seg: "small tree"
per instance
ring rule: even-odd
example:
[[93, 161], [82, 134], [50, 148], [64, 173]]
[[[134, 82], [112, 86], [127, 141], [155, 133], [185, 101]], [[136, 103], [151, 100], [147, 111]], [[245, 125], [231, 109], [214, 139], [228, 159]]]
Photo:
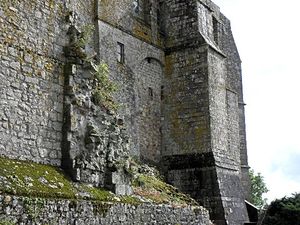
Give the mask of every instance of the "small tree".
[[268, 192], [270, 190], [268, 190], [264, 181], [264, 177], [259, 173], [255, 174], [254, 170], [251, 169], [249, 172], [251, 186], [250, 189], [250, 202], [251, 202], [259, 208], [263, 208], [266, 204], [267, 199], [262, 196], [263, 194]]

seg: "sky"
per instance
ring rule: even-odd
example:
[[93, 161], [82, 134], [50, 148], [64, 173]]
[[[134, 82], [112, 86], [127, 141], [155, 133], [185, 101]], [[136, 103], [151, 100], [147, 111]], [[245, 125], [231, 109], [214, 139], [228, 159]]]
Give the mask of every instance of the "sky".
[[288, 196], [296, 192], [300, 192], [300, 74], [300, 54], [300, 0], [213, 0], [220, 8], [222, 13], [230, 19], [234, 36], [242, 61], [244, 93], [244, 100], [246, 104], [247, 141], [249, 164], [254, 171], [261, 173], [269, 190], [265, 196], [269, 202], [277, 198]]

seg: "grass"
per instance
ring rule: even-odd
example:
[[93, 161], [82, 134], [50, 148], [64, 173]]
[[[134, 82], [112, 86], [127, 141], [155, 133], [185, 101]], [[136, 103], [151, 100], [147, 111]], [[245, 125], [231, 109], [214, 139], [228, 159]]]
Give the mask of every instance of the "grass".
[[137, 173], [133, 181], [133, 185], [134, 195], [130, 196], [117, 196], [111, 192], [101, 188], [96, 188], [86, 184], [75, 183], [65, 174], [63, 170], [57, 167], [29, 162], [0, 158], [0, 194], [2, 193], [33, 198], [75, 199], [74, 200], [84, 199], [88, 200], [106, 202], [117, 202], [137, 205], [143, 202], [139, 199], [144, 199], [145, 201], [159, 204], [182, 205], [198, 205], [197, 202], [188, 196], [181, 193], [174, 187], [168, 184], [167, 184], [157, 177], [144, 174]]
[[[75, 184], [61, 169], [57, 167], [29, 162], [0, 158], [0, 191], [7, 194], [31, 197], [75, 199], [85, 199], [87, 198], [92, 200], [109, 201], [113, 199], [114, 195], [110, 192], [106, 190], [89, 186], [85, 184]], [[80, 193], [84, 193], [84, 195], [80, 195]]]
[[135, 194], [139, 195], [151, 200], [156, 203], [160, 204], [183, 205], [198, 205], [198, 203], [193, 199], [189, 196], [182, 193], [176, 188], [164, 182], [159, 178], [158, 177], [141, 174], [139, 174], [136, 178], [133, 183], [134, 189]]

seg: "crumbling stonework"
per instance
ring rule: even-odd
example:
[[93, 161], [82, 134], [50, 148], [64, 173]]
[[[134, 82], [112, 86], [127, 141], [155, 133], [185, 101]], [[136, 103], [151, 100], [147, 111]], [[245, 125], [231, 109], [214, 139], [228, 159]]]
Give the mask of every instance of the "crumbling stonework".
[[[0, 156], [62, 166], [74, 180], [108, 188], [120, 194], [127, 194], [131, 192], [129, 177], [126, 173], [127, 160], [129, 156], [159, 166], [169, 182], [190, 195], [210, 210], [210, 218], [218, 225], [228, 224], [233, 225], [249, 221], [244, 201], [248, 193], [249, 184], [241, 69], [241, 61], [231, 32], [230, 23], [215, 4], [209, 0], [176, 1], [172, 0], [110, 0], [74, 0], [10, 1], [0, 0], [0, 95]], [[95, 87], [92, 63], [103, 62], [108, 65], [110, 78], [119, 88], [113, 96], [120, 106], [116, 113], [94, 102], [93, 93]], [[86, 25], [94, 28], [83, 44], [77, 45]]]

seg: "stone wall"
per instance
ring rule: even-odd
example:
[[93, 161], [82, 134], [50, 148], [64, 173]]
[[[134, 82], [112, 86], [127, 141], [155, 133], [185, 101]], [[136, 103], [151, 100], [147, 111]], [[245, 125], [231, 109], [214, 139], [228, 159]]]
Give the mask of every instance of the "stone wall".
[[[101, 32], [99, 35], [100, 45], [100, 58], [109, 65], [111, 77], [117, 84], [118, 90], [115, 95], [116, 101], [120, 103], [119, 112], [123, 117], [130, 136], [131, 144], [130, 150], [131, 154], [150, 162], [155, 163], [159, 162], [161, 145], [161, 88], [163, 85], [163, 73], [164, 53], [162, 49], [156, 45], [158, 43], [152, 40], [151, 35], [157, 32], [146, 24], [140, 24], [145, 21], [137, 20], [136, 15], [132, 13], [132, 10], [125, 0], [123, 9], [118, 10], [112, 6], [111, 12], [106, 16], [100, 13], [100, 18], [98, 25]], [[124, 44], [124, 63], [117, 62], [118, 55], [118, 43]], [[139, 24], [139, 29], [143, 27], [149, 31], [138, 31], [135, 23]], [[113, 17], [109, 17], [109, 15], [117, 15]], [[126, 9], [130, 9], [129, 13]]]
[[208, 213], [203, 207], [176, 207], [165, 205], [155, 205], [149, 204], [133, 205], [121, 203], [96, 202], [88, 201], [64, 200], [40, 199], [0, 195], [0, 223], [11, 224], [16, 224], [20, 225], [24, 224], [39, 224], [60, 225], [71, 224], [82, 225], [86, 224], [93, 225], [99, 224], [108, 225], [121, 225], [159, 224], [163, 225], [167, 224], [178, 225], [176, 224], [187, 225], [210, 225]]
[[[243, 96], [242, 92], [241, 63], [234, 41], [228, 19], [223, 16], [217, 6], [209, 0], [178, 1], [172, 0], [158, 1], [154, 0], [134, 1], [81, 0], [67, 1], [62, 0], [22, 1], [18, 0], [10, 1], [0, 0], [0, 80], [0, 156], [34, 161], [48, 164], [61, 165], [70, 173], [75, 180], [92, 183], [97, 186], [105, 186], [105, 182], [124, 178], [114, 177], [111, 169], [109, 175], [104, 171], [113, 153], [128, 157], [122, 153], [128, 151], [126, 131], [130, 137], [129, 150], [131, 155], [143, 160], [162, 165], [169, 181], [183, 191], [189, 193], [201, 203], [208, 207], [212, 217], [218, 225], [228, 223], [232, 225], [247, 221], [241, 184], [247, 193], [249, 184]], [[121, 116], [117, 118], [102, 111], [92, 103], [93, 80], [89, 61], [108, 64], [110, 77], [120, 87], [114, 97], [120, 105], [118, 112]], [[94, 30], [82, 48], [83, 57], [76, 55], [77, 59], [70, 59], [65, 47], [70, 44], [69, 28], [74, 27], [76, 35], [82, 35], [86, 26], [93, 26]], [[119, 53], [122, 45], [122, 62], [118, 61]], [[66, 73], [66, 67], [72, 68]], [[95, 128], [102, 127], [101, 132]], [[72, 72], [75, 66], [77, 72]]]
[[237, 96], [239, 116], [239, 146], [241, 166], [241, 177], [245, 195], [247, 199], [249, 196], [249, 189], [250, 185], [249, 176], [249, 170], [247, 152], [246, 136], [245, 117], [245, 104], [243, 98], [242, 71], [241, 73], [241, 61], [231, 30], [230, 22], [224, 15], [220, 14], [220, 21], [222, 25], [222, 29], [220, 29], [220, 46], [222, 50], [226, 55], [228, 59], [226, 62], [227, 72], [226, 86], [228, 90], [233, 93]]
[[[167, 7], [166, 16], [171, 25], [166, 27], [167, 45], [165, 74], [166, 84], [165, 91], [167, 96], [163, 103], [163, 113], [165, 118], [163, 125], [163, 146], [162, 150], [163, 162], [168, 181], [184, 192], [188, 193], [209, 209], [212, 220], [218, 225], [229, 224], [240, 224], [248, 220], [241, 180], [241, 143], [240, 132], [245, 127], [240, 127], [243, 122], [240, 115], [241, 87], [240, 59], [236, 50], [228, 21], [225, 21], [217, 6], [209, 1], [191, 1], [184, 4], [179, 1], [166, 1]], [[190, 34], [190, 37], [185, 37], [185, 34]]]
[[45, 163], [60, 164], [61, 152], [60, 148], [63, 106], [63, 62], [62, 49], [66, 42], [63, 12], [63, 5], [62, 1], [57, 1], [55, 5], [53, 1], [8, 1], [2, 0], [0, 3], [0, 45], [1, 56], [0, 65], [0, 77], [1, 81], [0, 88], [0, 153], [2, 156], [32, 160]]

